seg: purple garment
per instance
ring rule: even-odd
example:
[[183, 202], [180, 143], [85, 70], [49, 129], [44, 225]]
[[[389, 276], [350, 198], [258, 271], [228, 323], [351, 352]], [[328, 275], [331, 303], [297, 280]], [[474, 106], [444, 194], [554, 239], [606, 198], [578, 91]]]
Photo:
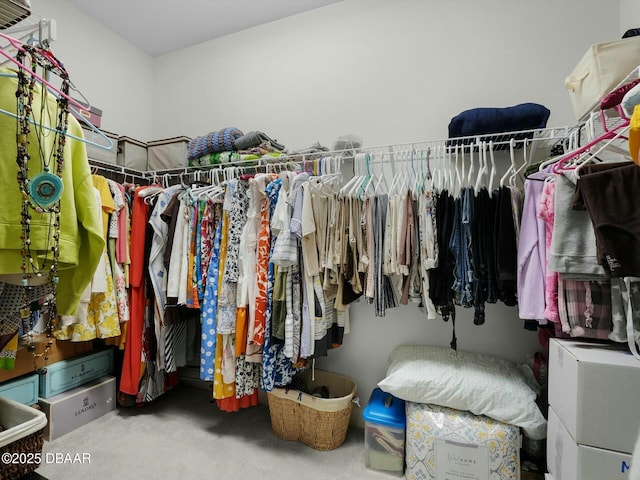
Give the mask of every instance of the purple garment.
[[519, 314], [519, 318], [537, 320], [542, 324], [546, 324], [544, 312], [545, 312], [546, 256], [545, 223], [539, 216], [540, 202], [544, 185], [544, 174], [535, 173], [525, 181], [525, 195], [517, 254], [518, 275], [517, 279]]

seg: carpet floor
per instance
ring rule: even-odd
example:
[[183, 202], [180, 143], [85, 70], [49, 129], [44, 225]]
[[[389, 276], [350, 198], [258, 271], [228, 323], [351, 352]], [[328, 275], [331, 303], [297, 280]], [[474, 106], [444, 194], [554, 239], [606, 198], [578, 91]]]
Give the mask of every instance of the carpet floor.
[[[387, 474], [364, 468], [364, 434], [362, 429], [351, 426], [344, 444], [333, 451], [317, 451], [301, 443], [281, 440], [272, 432], [268, 407], [263, 405], [233, 413], [222, 412], [210, 400], [210, 391], [187, 385], [179, 385], [154, 402], [142, 408], [120, 408], [44, 445], [42, 457], [52, 460], [42, 464], [35, 472], [50, 480], [98, 479], [102, 480], [147, 479], [180, 480], [184, 479], [275, 480], [322, 480], [391, 478]], [[84, 455], [85, 462], [70, 463], [71, 459], [82, 459]], [[56, 463], [55, 458], [67, 462]]]

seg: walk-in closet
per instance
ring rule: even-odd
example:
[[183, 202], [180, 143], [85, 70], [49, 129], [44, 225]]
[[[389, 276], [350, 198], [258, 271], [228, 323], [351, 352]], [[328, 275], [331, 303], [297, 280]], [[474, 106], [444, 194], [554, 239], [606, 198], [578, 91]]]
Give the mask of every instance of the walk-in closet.
[[640, 6], [630, 0], [480, 0], [371, 0], [181, 1], [0, 0], [0, 480], [112, 478], [248, 478], [460, 480], [640, 480], [640, 421], [634, 407], [640, 391], [640, 209], [636, 194], [640, 173]]

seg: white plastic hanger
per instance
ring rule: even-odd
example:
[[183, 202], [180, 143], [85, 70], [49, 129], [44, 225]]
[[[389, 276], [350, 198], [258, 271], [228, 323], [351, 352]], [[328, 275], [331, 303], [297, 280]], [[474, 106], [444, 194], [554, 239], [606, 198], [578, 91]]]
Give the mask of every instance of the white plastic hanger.
[[484, 177], [487, 171], [487, 145], [485, 141], [481, 141], [479, 149], [479, 167], [474, 188], [474, 192], [477, 194], [480, 190], [482, 188]]
[[456, 198], [460, 195], [462, 187], [462, 183], [459, 166], [459, 159], [460, 161], [459, 152], [459, 147], [457, 144], [454, 151], [455, 157], [455, 174], [456, 176], [454, 185], [455, 185], [453, 194]]
[[356, 154], [353, 159], [353, 163], [354, 173], [353, 177], [340, 189], [340, 196], [345, 197], [349, 196], [353, 186], [358, 184], [358, 182], [361, 182], [363, 178], [361, 174], [362, 170], [360, 154]]
[[500, 187], [504, 187], [505, 183], [512, 173], [516, 171], [515, 150], [514, 152], [515, 143], [515, 139], [511, 138], [509, 143], [510, 165], [504, 174], [500, 179], [499, 183]]
[[525, 138], [523, 142], [523, 162], [521, 166], [516, 170], [512, 174], [509, 179], [509, 185], [512, 187], [516, 187], [516, 179], [520, 179], [521, 183], [524, 181], [521, 174], [526, 168], [529, 165], [530, 161], [527, 148], [529, 142], [529, 138]]
[[[473, 181], [474, 167], [474, 150], [477, 145], [471, 143], [469, 154], [469, 168], [467, 180], [466, 184], [470, 188], [475, 192], [475, 185]], [[478, 154], [480, 154], [479, 149], [478, 150]], [[480, 168], [480, 166], [477, 167]]]
[[489, 179], [488, 188], [490, 196], [493, 192], [494, 186], [494, 182], [497, 175], [495, 162], [493, 141], [491, 140], [489, 143], [489, 152], [490, 156], [491, 168]]

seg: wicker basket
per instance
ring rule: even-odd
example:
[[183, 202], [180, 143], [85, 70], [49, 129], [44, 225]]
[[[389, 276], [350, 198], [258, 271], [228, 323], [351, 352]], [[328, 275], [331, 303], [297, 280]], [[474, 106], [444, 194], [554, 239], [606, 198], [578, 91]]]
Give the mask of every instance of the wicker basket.
[[268, 393], [268, 399], [272, 428], [277, 437], [285, 440], [301, 442], [317, 450], [322, 450], [326, 451], [336, 449], [344, 442], [348, 428], [352, 407], [352, 400], [356, 393], [357, 388], [355, 383], [347, 377], [333, 373], [319, 370], [315, 370], [313, 381], [311, 371], [306, 371], [298, 375], [305, 381], [309, 392], [319, 386], [326, 386], [330, 392], [331, 398], [318, 398], [300, 391], [277, 388]]
[[44, 429], [47, 423], [46, 415], [40, 411], [4, 397], [0, 397], [0, 424], [4, 428], [0, 434], [0, 455], [7, 453], [12, 454], [11, 461], [0, 461], [0, 479], [15, 479], [27, 475], [39, 467], [44, 439]]

